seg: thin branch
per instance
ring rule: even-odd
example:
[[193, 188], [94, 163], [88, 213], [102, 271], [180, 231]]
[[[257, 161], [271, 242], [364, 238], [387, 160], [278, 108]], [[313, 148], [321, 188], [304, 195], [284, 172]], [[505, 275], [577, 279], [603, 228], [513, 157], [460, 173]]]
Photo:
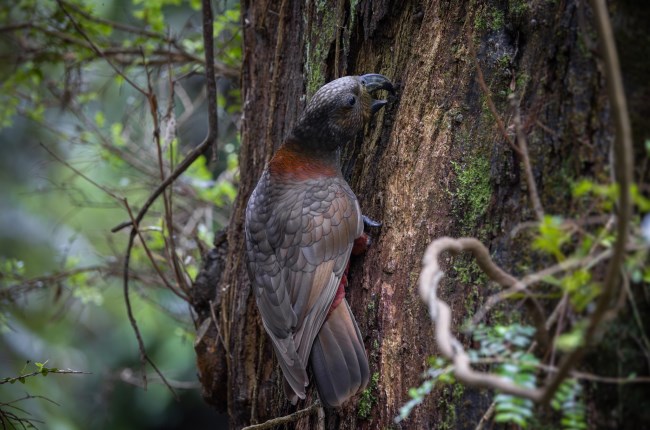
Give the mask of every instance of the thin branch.
[[141, 88], [116, 66], [113, 63], [94, 43], [83, 30], [74, 18], [70, 14], [66, 8], [61, 0], [57, 0], [58, 5], [71, 22], [77, 31], [88, 43], [93, 51], [100, 57], [105, 59], [105, 60], [116, 73], [120, 76], [135, 89], [143, 95], [148, 96], [144, 89]]
[[[120, 380], [128, 384], [136, 386], [141, 388], [145, 388], [142, 383], [143, 378], [136, 376], [132, 369], [126, 368], [120, 372], [119, 377]], [[196, 381], [181, 381], [170, 379], [168, 379], [168, 384], [177, 389], [184, 390], [196, 390], [201, 388], [200, 382]], [[148, 375], [146, 379], [152, 382], [159, 382], [160, 376], [156, 374]]]
[[492, 260], [487, 249], [476, 238], [467, 238], [455, 239], [444, 237], [433, 241], [428, 247], [423, 258], [423, 267], [419, 280], [419, 291], [422, 298], [428, 305], [431, 318], [435, 325], [436, 344], [442, 355], [454, 363], [454, 374], [457, 380], [471, 386], [495, 389], [505, 393], [527, 398], [536, 401], [540, 401], [544, 395], [544, 391], [539, 389], [533, 389], [520, 386], [508, 379], [495, 374], [474, 371], [471, 367], [470, 358], [460, 342], [451, 334], [451, 308], [445, 303], [437, 298], [437, 288], [444, 274], [440, 267], [438, 259], [442, 252], [447, 251], [458, 253], [464, 250], [472, 252], [480, 268], [493, 280], [502, 285], [509, 286], [517, 285], [519, 281], [499, 268]]
[[214, 308], [214, 304], [212, 300], [209, 300], [210, 312], [211, 319], [216, 329], [218, 336], [218, 337], [221, 341], [225, 351], [227, 355], [231, 355], [228, 349], [228, 344], [225, 342], [223, 337], [218, 323], [217, 320]]
[[0, 34], [7, 32], [11, 32], [19, 30], [26, 29], [32, 27], [32, 24], [28, 22], [24, 22], [20, 23], [16, 23], [5, 26], [0, 27]]
[[[27, 279], [18, 279], [20, 281], [0, 290], [0, 299], [4, 300], [6, 299], [11, 300], [15, 297], [19, 297], [23, 294], [32, 290], [44, 287], [48, 283], [54, 283], [78, 274], [83, 273], [95, 272], [100, 273], [111, 270], [109, 266], [96, 265], [92, 266], [88, 266], [60, 272], [56, 272], [51, 274]], [[0, 274], [0, 279], [3, 277]]]
[[[203, 34], [205, 50], [206, 78], [206, 83], [208, 95], [208, 134], [204, 140], [191, 151], [165, 180], [153, 191], [140, 210], [135, 218], [135, 224], [139, 223], [143, 218], [153, 203], [167, 187], [171, 184], [209, 147], [216, 144], [218, 133], [218, 121], [216, 101], [217, 99], [217, 92], [214, 65], [213, 20], [211, 5], [209, 0], [203, 0]], [[118, 225], [110, 231], [114, 233], [130, 226], [134, 225], [133, 221], [127, 221]]]
[[613, 247], [613, 254], [609, 262], [601, 293], [584, 335], [583, 346], [577, 348], [564, 358], [559, 367], [558, 373], [548, 382], [548, 390], [542, 401], [548, 402], [569, 372], [583, 357], [586, 351], [586, 347], [592, 343], [602, 320], [608, 312], [610, 303], [619, 287], [620, 279], [620, 271], [624, 258], [628, 234], [628, 227], [631, 216], [631, 205], [630, 186], [632, 182], [633, 163], [632, 156], [633, 152], [632, 143], [631, 129], [619, 61], [607, 6], [604, 0], [592, 0], [592, 5], [604, 60], [608, 94], [612, 108], [616, 131], [616, 136], [613, 150], [614, 154], [615, 174], [619, 192], [616, 242]]
[[475, 50], [471, 30], [467, 35], [469, 54], [473, 61], [477, 74], [477, 80], [486, 98], [486, 100], [489, 109], [492, 114], [503, 137], [509, 145], [517, 154], [521, 155], [521, 150], [515, 143], [510, 136], [507, 131], [503, 121], [497, 110], [492, 98], [491, 93], [485, 81]]
[[82, 16], [86, 19], [94, 22], [107, 25], [115, 29], [144, 36], [161, 40], [167, 43], [177, 43], [176, 39], [161, 33], [151, 31], [141, 27], [136, 27], [116, 21], [114, 21], [98, 17], [85, 11], [80, 7], [65, 0], [60, 0], [60, 3], [62, 3]]
[[79, 176], [88, 182], [118, 201], [122, 201], [124, 199], [118, 196], [110, 190], [104, 186], [96, 182], [87, 176], [64, 160], [51, 150], [45, 146], [42, 142], [39, 142], [39, 145], [55, 159], [62, 164]]
[[208, 134], [201, 146], [205, 145], [205, 149], [216, 144], [218, 132], [217, 88], [216, 83], [214, 65], [214, 55], [213, 14], [210, 0], [202, 0], [203, 24], [203, 36], [206, 68], [205, 72], [208, 97], [207, 103], [208, 113]]
[[[135, 237], [138, 232], [137, 224], [134, 223], [134, 228], [132, 228], [130, 233], [124, 260], [123, 281], [123, 291], [128, 318], [136, 336], [138, 342], [141, 362], [144, 363], [148, 362], [173, 394], [177, 401], [179, 398], [176, 392], [150, 357], [146, 351], [143, 340], [132, 309], [129, 294], [129, 287], [128, 283], [129, 277], [129, 264], [131, 252]], [[133, 215], [126, 198], [124, 198], [123, 202], [132, 220]], [[143, 385], [145, 389], [147, 385], [146, 374], [143, 370]]]
[[[0, 385], [8, 383], [14, 383], [19, 380], [43, 374], [46, 375], [40, 371], [35, 371], [30, 373], [21, 375], [16, 377], [8, 377], [0, 380]], [[91, 374], [90, 372], [71, 370], [73, 369], [48, 369], [47, 374]]]
[[[216, 85], [214, 66], [213, 27], [213, 15], [210, 0], [203, 0], [203, 35], [205, 50], [207, 87], [210, 98], [208, 102], [208, 134], [203, 142], [195, 148], [167, 178], [158, 187], [150, 196], [135, 217], [132, 212], [126, 199], [122, 199], [131, 220], [111, 230], [115, 232], [125, 227], [131, 226], [129, 237], [124, 259], [123, 278], [123, 290], [128, 317], [137, 339], [139, 345], [142, 363], [149, 362], [176, 398], [176, 392], [148, 355], [145, 348], [144, 343], [132, 310], [129, 295], [129, 269], [131, 252], [135, 238], [139, 233], [138, 226], [150, 207], [160, 194], [179, 176], [183, 173], [204, 150], [216, 142], [217, 136]], [[155, 96], [150, 92], [143, 92], [149, 102], [154, 122], [157, 125], [157, 108]], [[146, 375], [143, 371], [143, 382], [146, 387]], [[160, 131], [155, 128], [154, 136]], [[60, 4], [61, 0], [57, 0]]]
[[493, 401], [480, 420], [475, 429], [476, 430], [483, 430], [484, 426], [490, 421], [496, 409], [496, 401]]
[[[189, 60], [203, 64], [205, 60], [195, 55], [184, 50], [179, 44], [177, 39], [168, 35], [148, 30], [144, 28], [130, 25], [115, 21], [105, 19], [88, 13], [79, 7], [65, 0], [61, 0], [65, 5], [74, 10], [88, 20], [107, 25], [118, 30], [160, 40], [171, 45], [177, 50], [179, 55]], [[218, 69], [218, 74], [222, 76], [226, 76], [234, 78], [238, 77], [238, 71], [233, 68], [215, 60], [214, 63], [216, 69]]]
[[[165, 218], [169, 235], [169, 242], [164, 233], [164, 228], [162, 233], [165, 238], [165, 248], [169, 255], [169, 260], [171, 260], [178, 285], [183, 292], [182, 296], [187, 302], [187, 289], [184, 284], [184, 278], [181, 276], [175, 249], [173, 218], [171, 206], [171, 193], [166, 190], [163, 194], [163, 199]], [[147, 78], [148, 103], [153, 123], [153, 135], [156, 146], [157, 157], [160, 179], [164, 181], [165, 173], [165, 165], [163, 159], [163, 150], [161, 142], [161, 135], [160, 124], [158, 116], [158, 107], [157, 98], [153, 90], [151, 82], [150, 70], [145, 65], [145, 70]], [[171, 85], [170, 92], [168, 112], [173, 109], [173, 85]], [[173, 292], [177, 291], [163, 278], [166, 284]], [[163, 273], [159, 272], [162, 278]], [[173, 154], [172, 150], [169, 154]]]
[[[620, 377], [613, 377], [603, 376], [585, 372], [571, 371], [570, 375], [572, 378], [607, 384], [615, 384], [619, 385], [632, 384], [645, 384], [650, 383], [650, 376]], [[491, 364], [505, 364], [509, 363], [521, 366], [522, 365], [531, 366], [549, 373], [554, 373], [558, 371], [557, 367], [540, 363], [534, 363], [502, 357], [495, 357], [493, 358], [486, 358], [474, 360], [471, 362], [474, 364], [493, 365]]]
[[284, 424], [296, 421], [304, 417], [309, 415], [318, 410], [321, 406], [320, 402], [318, 399], [314, 404], [304, 409], [295, 412], [289, 415], [272, 419], [260, 424], [257, 424], [245, 427], [241, 430], [258, 430], [267, 429]]
[[492, 114], [503, 137], [520, 158], [524, 168], [524, 172], [531, 202], [534, 211], [537, 219], [540, 221], [544, 218], [544, 213], [534, 177], [531, 164], [525, 135], [522, 128], [519, 108], [513, 96], [513, 103], [515, 110], [514, 122], [516, 137], [516, 143], [509, 135], [492, 99], [491, 93], [485, 81], [475, 50], [471, 32], [468, 32], [467, 38], [470, 56], [472, 57], [477, 73], [477, 80], [486, 98], [489, 110]]
[[[167, 279], [159, 266], [156, 262], [152, 252], [146, 243], [146, 241], [142, 234], [142, 230], [136, 227], [134, 229], [138, 238], [139, 238], [141, 242], [146, 254], [154, 269], [165, 286], [165, 287], [171, 291], [177, 296], [183, 300], [188, 302], [188, 298], [182, 291], [177, 291]], [[124, 204], [127, 209], [127, 211], [132, 217], [132, 212], [125, 198], [124, 200]]]
[[538, 221], [542, 221], [544, 217], [544, 212], [539, 195], [531, 165], [527, 143], [527, 140], [522, 128], [521, 119], [518, 103], [513, 96], [513, 103], [515, 111], [514, 119], [513, 120], [515, 128], [518, 147], [520, 151], [519, 154], [521, 158], [528, 187], [530, 201]]
[[580, 259], [576, 258], [568, 259], [553, 266], [532, 274], [526, 276], [517, 283], [507, 290], [499, 292], [489, 297], [484, 304], [475, 314], [473, 318], [473, 324], [476, 324], [483, 319], [488, 312], [496, 305], [503, 300], [507, 299], [515, 294], [527, 291], [527, 288], [555, 274], [571, 270], [582, 267], [591, 267], [608, 258], [612, 255], [612, 251], [609, 249], [595, 256], [591, 256]]
[[[165, 218], [169, 235], [165, 237], [165, 248], [173, 266], [178, 285], [184, 291], [186, 295], [189, 295], [189, 286], [184, 275], [184, 267], [183, 269], [176, 251], [175, 227], [173, 220], [173, 207], [172, 203], [173, 193], [169, 190], [163, 194], [165, 209]], [[172, 78], [172, 71], [171, 64], [168, 64], [168, 83], [170, 92], [168, 105], [163, 119], [166, 125], [164, 147], [170, 147], [175, 136], [175, 131], [174, 102], [175, 97], [174, 82]], [[164, 174], [163, 151], [161, 143], [160, 130], [155, 136], [158, 154], [161, 179], [164, 179]], [[173, 168], [175, 162], [173, 150], [168, 151], [170, 169]]]

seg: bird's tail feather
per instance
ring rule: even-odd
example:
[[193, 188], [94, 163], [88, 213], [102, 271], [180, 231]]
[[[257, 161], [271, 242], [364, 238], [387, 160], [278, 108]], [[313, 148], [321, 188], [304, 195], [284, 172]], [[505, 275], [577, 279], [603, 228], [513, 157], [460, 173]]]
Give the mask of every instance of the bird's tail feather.
[[360, 332], [346, 300], [337, 306], [323, 325], [313, 344], [310, 359], [321, 400], [326, 405], [334, 407], [339, 406], [349, 398], [365, 388], [369, 380], [369, 369], [367, 356]]

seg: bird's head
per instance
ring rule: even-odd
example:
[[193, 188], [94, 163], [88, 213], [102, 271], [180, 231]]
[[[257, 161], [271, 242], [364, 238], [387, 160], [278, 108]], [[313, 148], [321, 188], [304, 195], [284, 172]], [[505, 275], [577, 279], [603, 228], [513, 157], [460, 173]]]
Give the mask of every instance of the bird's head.
[[301, 144], [315, 150], [322, 151], [334, 151], [355, 137], [372, 115], [387, 103], [385, 100], [373, 100], [373, 93], [381, 89], [387, 90], [394, 94], [394, 87], [387, 77], [379, 74], [367, 74], [359, 76], [348, 76], [337, 79], [326, 84], [315, 93], [292, 131], [292, 138]]

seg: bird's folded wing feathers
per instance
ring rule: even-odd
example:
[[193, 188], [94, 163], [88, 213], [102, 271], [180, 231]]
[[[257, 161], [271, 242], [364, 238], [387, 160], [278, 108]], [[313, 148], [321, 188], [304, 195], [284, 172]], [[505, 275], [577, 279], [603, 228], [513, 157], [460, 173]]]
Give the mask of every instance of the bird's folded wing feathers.
[[[309, 180], [297, 187], [283, 184], [271, 184], [268, 175], [263, 175], [249, 202], [247, 210], [246, 236], [249, 274], [253, 282], [258, 305], [265, 326], [271, 337], [286, 378], [298, 396], [303, 397], [307, 380], [305, 370], [313, 341], [325, 319], [348, 261], [353, 241], [362, 233], [363, 227], [358, 203], [346, 183], [340, 177], [327, 180]], [[299, 357], [301, 368], [296, 368], [295, 357]]]
[[325, 404], [332, 407], [338, 407], [351, 396], [365, 389], [369, 380], [369, 369], [363, 339], [346, 300], [341, 303], [333, 312], [331, 316], [323, 325], [314, 342], [311, 357], [312, 368], [317, 382], [321, 400]]

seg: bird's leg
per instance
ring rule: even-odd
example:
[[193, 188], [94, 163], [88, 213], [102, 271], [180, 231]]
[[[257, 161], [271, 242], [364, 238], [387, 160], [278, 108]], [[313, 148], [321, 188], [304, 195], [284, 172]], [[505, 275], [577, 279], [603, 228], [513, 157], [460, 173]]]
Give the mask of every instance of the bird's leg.
[[[353, 245], [351, 252], [351, 256], [358, 256], [364, 254], [368, 249], [372, 243], [372, 239], [367, 233], [363, 232], [362, 235], [355, 239]], [[346, 269], [346, 274], [349, 268], [349, 260]]]
[[339, 306], [342, 301], [345, 297], [345, 289], [348, 283], [347, 276], [348, 271], [349, 267], [349, 261], [344, 273], [341, 279], [337, 290], [334, 298], [331, 305], [326, 318], [327, 319], [334, 309]]
[[[329, 318], [330, 315], [335, 308], [342, 302], [345, 297], [345, 289], [348, 285], [348, 273], [350, 270], [350, 260], [348, 260], [348, 264], [345, 265], [345, 271], [343, 271], [343, 276], [341, 276], [341, 280], [339, 283], [339, 287], [336, 291], [336, 295], [334, 295], [334, 300], [332, 300], [332, 303], [325, 319]], [[370, 237], [364, 233], [354, 240], [354, 245], [352, 245], [352, 255], [360, 255], [354, 253], [354, 249], [357, 245], [357, 241], [365, 237], [362, 241], [364, 245], [358, 245], [365, 247], [358, 253], [363, 254], [368, 248], [368, 244]]]

